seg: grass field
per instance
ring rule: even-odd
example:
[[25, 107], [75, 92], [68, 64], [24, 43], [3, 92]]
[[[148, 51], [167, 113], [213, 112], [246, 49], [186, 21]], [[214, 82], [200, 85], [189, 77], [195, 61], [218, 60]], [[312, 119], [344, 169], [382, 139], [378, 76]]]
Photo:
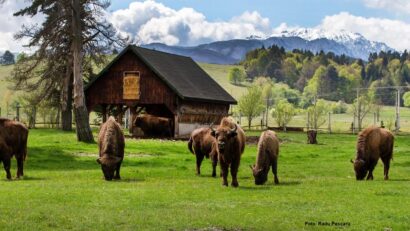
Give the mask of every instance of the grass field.
[[[318, 134], [319, 145], [307, 145], [304, 133], [280, 133], [281, 145], [278, 174], [281, 185], [273, 185], [271, 173], [265, 186], [255, 186], [248, 165], [255, 161], [256, 145], [247, 145], [239, 171], [239, 188], [223, 187], [220, 179], [211, 178], [211, 162], [205, 159], [202, 169], [203, 176], [195, 176], [195, 157], [187, 151], [186, 141], [143, 140], [127, 139], [125, 159], [121, 171], [122, 181], [105, 182], [102, 178], [102, 173], [97, 162], [97, 144], [76, 143], [75, 133], [53, 130], [38, 129], [29, 131], [29, 155], [26, 161], [24, 179], [7, 181], [3, 169], [0, 173], [0, 230], [190, 230], [194, 229], [209, 230], [335, 230], [336, 226], [320, 226], [318, 222], [346, 222], [345, 230], [410, 230], [410, 136], [397, 136], [389, 181], [383, 181], [381, 161], [374, 171], [375, 181], [356, 181], [349, 159], [354, 157], [355, 136]], [[12, 169], [14, 177], [16, 169], [14, 160]], [[257, 131], [246, 135], [258, 135]], [[308, 221], [315, 225], [305, 225]]]

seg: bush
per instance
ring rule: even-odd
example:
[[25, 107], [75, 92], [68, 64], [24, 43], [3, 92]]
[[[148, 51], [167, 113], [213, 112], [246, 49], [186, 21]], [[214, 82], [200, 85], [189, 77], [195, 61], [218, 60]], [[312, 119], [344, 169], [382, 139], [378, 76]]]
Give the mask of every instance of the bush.
[[343, 101], [340, 100], [340, 101], [332, 103], [331, 105], [331, 109], [333, 114], [343, 114], [347, 113], [348, 109], [348, 108], [347, 104]]

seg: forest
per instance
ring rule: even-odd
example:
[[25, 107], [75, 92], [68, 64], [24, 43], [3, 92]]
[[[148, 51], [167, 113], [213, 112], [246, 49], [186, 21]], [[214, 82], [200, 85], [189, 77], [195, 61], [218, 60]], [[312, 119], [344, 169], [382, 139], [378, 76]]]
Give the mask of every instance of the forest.
[[274, 45], [268, 48], [261, 48], [248, 52], [245, 59], [241, 63], [244, 67], [248, 80], [252, 81], [262, 76], [267, 77], [274, 82], [287, 84], [291, 88], [297, 90], [306, 97], [315, 97], [333, 101], [343, 101], [347, 103], [352, 103], [356, 97], [356, 88], [368, 88], [367, 92], [374, 103], [388, 105], [395, 105], [396, 94], [390, 89], [384, 89], [381, 87], [402, 86], [407, 86], [410, 82], [410, 57], [407, 51], [401, 53], [388, 51], [388, 52], [373, 53], [369, 55], [368, 61], [348, 57], [344, 55], [339, 56], [332, 53], [326, 53], [322, 52], [315, 54], [309, 51], [301, 50], [294, 50], [286, 53], [285, 49]]

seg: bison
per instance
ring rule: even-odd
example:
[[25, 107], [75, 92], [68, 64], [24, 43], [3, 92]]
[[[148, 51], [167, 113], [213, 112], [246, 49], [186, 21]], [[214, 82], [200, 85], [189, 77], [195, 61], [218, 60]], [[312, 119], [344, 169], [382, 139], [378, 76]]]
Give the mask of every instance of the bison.
[[365, 129], [358, 135], [357, 146], [357, 150], [356, 159], [351, 161], [353, 164], [356, 177], [357, 180], [363, 180], [367, 176], [366, 180], [373, 180], [373, 171], [380, 157], [382, 159], [384, 166], [384, 179], [388, 181], [388, 175], [390, 163], [393, 153], [394, 137], [392, 133], [386, 129], [377, 127], [370, 127]]
[[211, 132], [212, 132], [211, 128], [198, 128], [192, 132], [188, 142], [188, 147], [191, 153], [196, 156], [196, 174], [200, 176], [200, 170], [201, 164], [204, 158], [211, 158], [212, 162], [212, 176], [216, 178], [216, 168], [218, 160], [216, 139], [212, 136]]
[[138, 115], [134, 121], [134, 125], [139, 128], [143, 131], [145, 136], [158, 137], [171, 137], [172, 135], [172, 120], [168, 118], [164, 117], [157, 117], [149, 114], [145, 114], [143, 115]]
[[101, 125], [98, 139], [99, 145], [99, 157], [97, 161], [101, 166], [105, 179], [105, 180], [120, 179], [120, 168], [123, 160], [125, 143], [124, 136], [119, 124], [115, 120], [112, 116], [105, 123]]
[[271, 131], [266, 131], [261, 134], [258, 144], [258, 153], [256, 159], [256, 165], [250, 166], [252, 170], [256, 185], [262, 185], [267, 181], [267, 177], [269, 172], [270, 166], [272, 166], [272, 170], [274, 177], [274, 183], [279, 185], [279, 181], [277, 175], [277, 163], [279, 152], [279, 141], [277, 137], [275, 132]]
[[215, 131], [212, 127], [212, 136], [216, 137], [217, 145], [218, 160], [221, 167], [221, 172], [223, 179], [223, 185], [228, 186], [227, 176], [229, 167], [230, 169], [232, 180], [231, 186], [235, 187], [239, 186], [237, 179], [237, 172], [239, 167], [241, 156], [244, 150], [245, 146], [245, 136], [244, 132], [241, 127], [234, 122], [226, 117], [221, 120], [220, 124]]
[[28, 130], [26, 126], [22, 123], [3, 118], [0, 118], [0, 161], [2, 161], [5, 170], [7, 175], [7, 179], [11, 180], [10, 165], [11, 159], [14, 155], [17, 160], [17, 178], [24, 176], [23, 167], [27, 154], [27, 148]]

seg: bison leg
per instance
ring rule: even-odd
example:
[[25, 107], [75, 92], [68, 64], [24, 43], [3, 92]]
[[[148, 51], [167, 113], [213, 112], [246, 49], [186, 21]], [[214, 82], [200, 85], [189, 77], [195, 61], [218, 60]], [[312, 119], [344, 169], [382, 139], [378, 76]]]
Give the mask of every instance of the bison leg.
[[234, 187], [238, 187], [239, 186], [237, 178], [237, 174], [239, 166], [239, 161], [233, 161], [231, 164], [231, 170], [230, 168], [231, 172], [230, 170], [231, 173], [232, 181], [231, 185]]
[[367, 178], [365, 179], [367, 180], [373, 180], [373, 171], [377, 163], [377, 159], [376, 161], [371, 161], [369, 168], [368, 172], [369, 171]]
[[212, 177], [216, 177], [216, 168], [218, 161], [218, 160], [216, 155], [213, 155], [212, 158]]
[[17, 178], [21, 178], [19, 177], [24, 176], [23, 169], [24, 159], [22, 156], [15, 159], [17, 159]]
[[390, 164], [390, 160], [389, 158], [387, 159], [382, 159], [384, 166], [384, 180], [388, 180], [389, 178], [388, 176]]
[[223, 183], [221, 183], [225, 186], [228, 186], [227, 175], [228, 177], [228, 164], [227, 164], [224, 162], [220, 161], [221, 171], [222, 176], [223, 180]]
[[277, 175], [277, 160], [274, 160], [272, 164], [272, 172], [274, 176], [274, 182], [275, 184], [279, 184], [279, 181]]
[[199, 175], [200, 175], [200, 170], [201, 164], [204, 158], [204, 155], [198, 154], [196, 156], [196, 174]]
[[115, 174], [114, 179], [118, 179], [117, 180], [121, 179], [120, 174], [120, 169], [122, 162], [122, 160], [120, 160], [117, 164], [116, 170]]
[[11, 180], [10, 165], [10, 158], [4, 158], [3, 161], [3, 165], [7, 175], [7, 179]]

